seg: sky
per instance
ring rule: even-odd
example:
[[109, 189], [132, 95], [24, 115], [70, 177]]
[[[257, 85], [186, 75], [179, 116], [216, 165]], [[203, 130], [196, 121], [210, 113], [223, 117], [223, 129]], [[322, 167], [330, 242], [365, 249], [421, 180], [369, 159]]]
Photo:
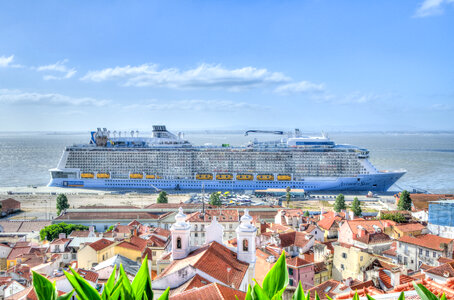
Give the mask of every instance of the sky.
[[299, 128], [303, 131], [417, 131], [454, 130], [454, 0], [394, 1], [329, 1], [325, 0], [263, 1], [4, 1], [0, 2], [0, 131], [86, 131], [101, 127], [117, 130], [149, 130], [153, 124], [164, 124], [171, 129], [280, 129]]

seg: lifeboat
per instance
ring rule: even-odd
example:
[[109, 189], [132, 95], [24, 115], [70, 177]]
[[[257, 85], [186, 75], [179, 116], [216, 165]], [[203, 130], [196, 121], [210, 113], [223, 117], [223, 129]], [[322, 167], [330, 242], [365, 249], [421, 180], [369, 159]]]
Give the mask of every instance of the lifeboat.
[[249, 174], [237, 174], [236, 179], [239, 180], [253, 180], [253, 175]]
[[233, 175], [229, 174], [217, 174], [216, 176], [216, 180], [231, 180], [233, 179]]
[[129, 178], [132, 179], [143, 179], [143, 174], [141, 173], [130, 173]]
[[213, 175], [208, 173], [209, 174], [196, 174], [196, 179], [199, 180], [211, 180], [213, 179]]
[[94, 178], [94, 174], [92, 173], [81, 173], [80, 176], [82, 178]]
[[270, 181], [274, 180], [274, 176], [269, 174], [265, 174], [261, 175], [257, 175], [256, 179], [262, 181]]
[[103, 179], [107, 179], [110, 178], [110, 174], [108, 173], [97, 173], [97, 178]]
[[147, 174], [146, 177], [146, 179], [154, 179], [157, 177], [154, 175]]
[[285, 174], [281, 174], [277, 176], [277, 180], [280, 181], [291, 181], [291, 175]]

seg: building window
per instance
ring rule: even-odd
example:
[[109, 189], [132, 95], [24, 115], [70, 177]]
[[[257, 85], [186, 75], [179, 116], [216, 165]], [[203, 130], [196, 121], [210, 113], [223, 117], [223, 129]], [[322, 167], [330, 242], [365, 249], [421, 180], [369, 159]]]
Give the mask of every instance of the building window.
[[195, 236], [196, 237], [198, 237], [198, 233], [196, 231]]
[[346, 259], [347, 258], [347, 254], [346, 253], [342, 253], [342, 258]]
[[177, 239], [177, 244], [176, 242], [177, 249], [181, 249], [182, 247], [181, 243], [181, 239], [179, 236]]
[[289, 282], [290, 286], [293, 286], [293, 279], [290, 279]]
[[156, 251], [152, 251], [152, 256], [155, 257], [156, 255]]
[[433, 258], [436, 258], [436, 252], [434, 250], [433, 254]]
[[293, 269], [292, 268], [288, 268], [289, 272], [289, 275], [293, 275]]
[[345, 268], [343, 264], [341, 264], [340, 268], [341, 266], [341, 270], [345, 270]]
[[423, 252], [421, 248], [419, 250], [419, 255], [422, 255], [422, 251]]
[[245, 239], [244, 238], [242, 242], [243, 246], [243, 251], [248, 251], [248, 241]]
[[360, 261], [363, 261], [363, 256], [360, 256]]
[[426, 250], [426, 257], [429, 257], [429, 250]]

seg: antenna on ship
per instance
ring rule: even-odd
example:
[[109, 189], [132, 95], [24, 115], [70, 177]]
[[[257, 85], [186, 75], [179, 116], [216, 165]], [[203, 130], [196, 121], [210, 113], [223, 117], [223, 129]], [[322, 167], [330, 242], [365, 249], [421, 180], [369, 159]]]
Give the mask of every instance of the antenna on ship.
[[131, 130], [130, 134], [133, 139], [134, 136], [134, 130]]

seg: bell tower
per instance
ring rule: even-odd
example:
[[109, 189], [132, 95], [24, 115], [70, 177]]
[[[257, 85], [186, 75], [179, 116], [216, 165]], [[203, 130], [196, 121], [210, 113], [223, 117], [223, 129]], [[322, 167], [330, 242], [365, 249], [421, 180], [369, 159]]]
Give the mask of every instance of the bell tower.
[[241, 222], [239, 226], [238, 226], [236, 230], [237, 236], [237, 254], [238, 260], [251, 264], [255, 264], [256, 258], [256, 247], [255, 243], [256, 235], [257, 228], [252, 224], [252, 218], [249, 214], [248, 209], [244, 209], [244, 215], [240, 218]]
[[191, 226], [186, 220], [186, 216], [183, 212], [182, 206], [181, 208], [180, 206], [179, 211], [175, 217], [176, 222], [171, 226], [172, 252], [172, 258], [173, 260], [185, 258], [189, 254], [190, 250], [190, 232]]

